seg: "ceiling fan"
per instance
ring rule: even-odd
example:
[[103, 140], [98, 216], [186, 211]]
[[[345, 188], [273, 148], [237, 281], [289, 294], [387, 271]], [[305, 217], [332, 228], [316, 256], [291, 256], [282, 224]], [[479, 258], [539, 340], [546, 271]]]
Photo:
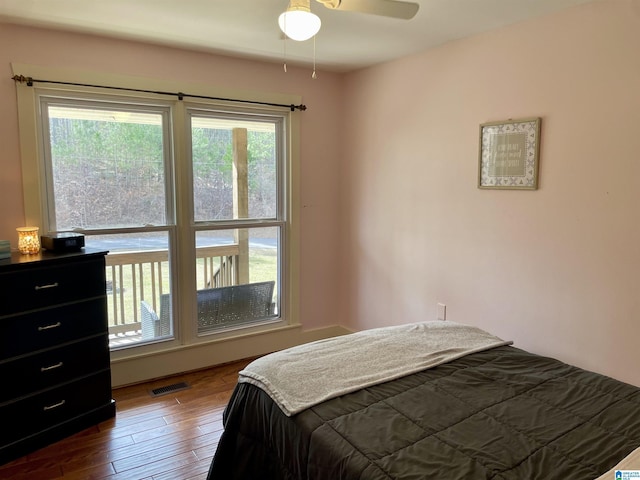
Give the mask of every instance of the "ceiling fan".
[[418, 11], [419, 7], [417, 3], [395, 0], [317, 0], [318, 2], [331, 9], [357, 12], [361, 13], [372, 14], [389, 17], [408, 20], [414, 17]]
[[[398, 0], [316, 0], [330, 9], [363, 13], [408, 20], [414, 17], [418, 11], [419, 7], [417, 3]], [[290, 0], [289, 5], [285, 12], [280, 15], [278, 21], [281, 29], [291, 40], [302, 41], [307, 40], [312, 37], [319, 31], [321, 24], [320, 18], [310, 11], [310, 0]]]

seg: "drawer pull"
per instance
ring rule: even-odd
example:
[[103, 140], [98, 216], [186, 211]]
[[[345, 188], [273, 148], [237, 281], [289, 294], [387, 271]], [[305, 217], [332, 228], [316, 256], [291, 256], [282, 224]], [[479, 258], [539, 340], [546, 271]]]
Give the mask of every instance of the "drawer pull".
[[47, 411], [58, 408], [62, 406], [66, 403], [66, 400], [63, 400], [55, 404], [49, 406], [45, 406], [43, 407], [43, 411]]
[[41, 367], [41, 372], [44, 372], [52, 370], [59, 368], [63, 366], [63, 362], [61, 360], [59, 363], [46, 367]]
[[59, 321], [54, 324], [49, 325], [42, 327], [38, 327], [38, 331], [42, 331], [60, 327], [61, 326], [61, 322]]
[[45, 285], [41, 285], [41, 286], [36, 285], [35, 288], [36, 291], [46, 289], [59, 287], [59, 283], [57, 282], [54, 283]]

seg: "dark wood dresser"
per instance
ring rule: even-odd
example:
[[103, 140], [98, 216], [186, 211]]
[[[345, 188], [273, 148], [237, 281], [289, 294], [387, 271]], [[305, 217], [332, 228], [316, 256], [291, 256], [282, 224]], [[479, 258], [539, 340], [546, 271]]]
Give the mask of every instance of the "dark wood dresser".
[[10, 259], [0, 260], [0, 377], [2, 384], [0, 391], [0, 465], [116, 415], [115, 403], [112, 399], [105, 282], [105, 252], [82, 251], [77, 253], [59, 254], [43, 253], [28, 256], [14, 253]]

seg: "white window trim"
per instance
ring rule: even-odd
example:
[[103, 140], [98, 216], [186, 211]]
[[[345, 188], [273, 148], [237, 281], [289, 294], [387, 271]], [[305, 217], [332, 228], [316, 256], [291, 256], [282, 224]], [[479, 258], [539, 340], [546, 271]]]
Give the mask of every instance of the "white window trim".
[[[299, 313], [299, 221], [300, 215], [299, 160], [299, 118], [300, 112], [291, 112], [288, 118], [288, 144], [285, 149], [287, 156], [285, 177], [286, 185], [285, 191], [287, 208], [282, 251], [282, 261], [283, 289], [286, 289], [286, 302], [281, 305], [283, 322], [269, 326], [258, 326], [211, 336], [197, 337], [182, 335], [179, 345], [177, 341], [139, 346], [135, 348], [111, 351], [112, 360], [146, 356], [156, 351], [164, 352], [185, 347], [236, 339], [300, 326]], [[188, 92], [193, 95], [290, 105], [301, 103], [301, 97], [297, 95], [244, 91], [215, 87], [210, 85], [180, 82], [79, 70], [12, 63], [13, 74], [61, 82], [102, 85], [106, 87], [173, 92]], [[16, 83], [25, 213], [25, 223], [42, 227], [46, 226], [44, 206], [47, 202], [42, 197], [45, 189], [41, 182], [44, 177], [41, 163], [42, 141], [38, 137], [39, 108], [36, 91], [56, 90], [65, 89], [82, 93], [83, 87], [66, 87], [60, 84], [50, 84], [30, 86]], [[179, 152], [186, 142], [185, 133], [174, 127], [174, 144]], [[127, 97], [157, 99], [157, 95], [137, 92], [129, 94], [124, 90], [116, 92], [119, 97]], [[176, 197], [184, 195], [181, 189], [187, 179], [182, 178], [176, 173]], [[187, 211], [175, 212], [179, 222], [190, 221]], [[178, 228], [182, 235], [192, 235], [194, 224], [189, 228]], [[178, 109], [179, 115], [186, 115], [183, 103]], [[188, 289], [189, 281], [181, 277], [181, 281]], [[105, 88], [102, 93], [113, 95], [113, 91]], [[91, 94], [101, 90], [91, 86]], [[183, 209], [189, 207], [183, 202]]]

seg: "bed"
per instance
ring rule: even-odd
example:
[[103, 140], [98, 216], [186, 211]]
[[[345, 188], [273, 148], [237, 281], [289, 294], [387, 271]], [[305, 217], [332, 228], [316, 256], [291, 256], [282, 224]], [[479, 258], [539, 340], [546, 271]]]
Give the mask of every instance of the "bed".
[[613, 468], [640, 471], [640, 388], [542, 356], [529, 353], [476, 328], [451, 322], [425, 322], [403, 326], [375, 329], [300, 346], [260, 358], [244, 369], [224, 414], [224, 430], [209, 470], [208, 480], [254, 479], [269, 480], [317, 479], [322, 480], [442, 479], [548, 480], [616, 479]]

